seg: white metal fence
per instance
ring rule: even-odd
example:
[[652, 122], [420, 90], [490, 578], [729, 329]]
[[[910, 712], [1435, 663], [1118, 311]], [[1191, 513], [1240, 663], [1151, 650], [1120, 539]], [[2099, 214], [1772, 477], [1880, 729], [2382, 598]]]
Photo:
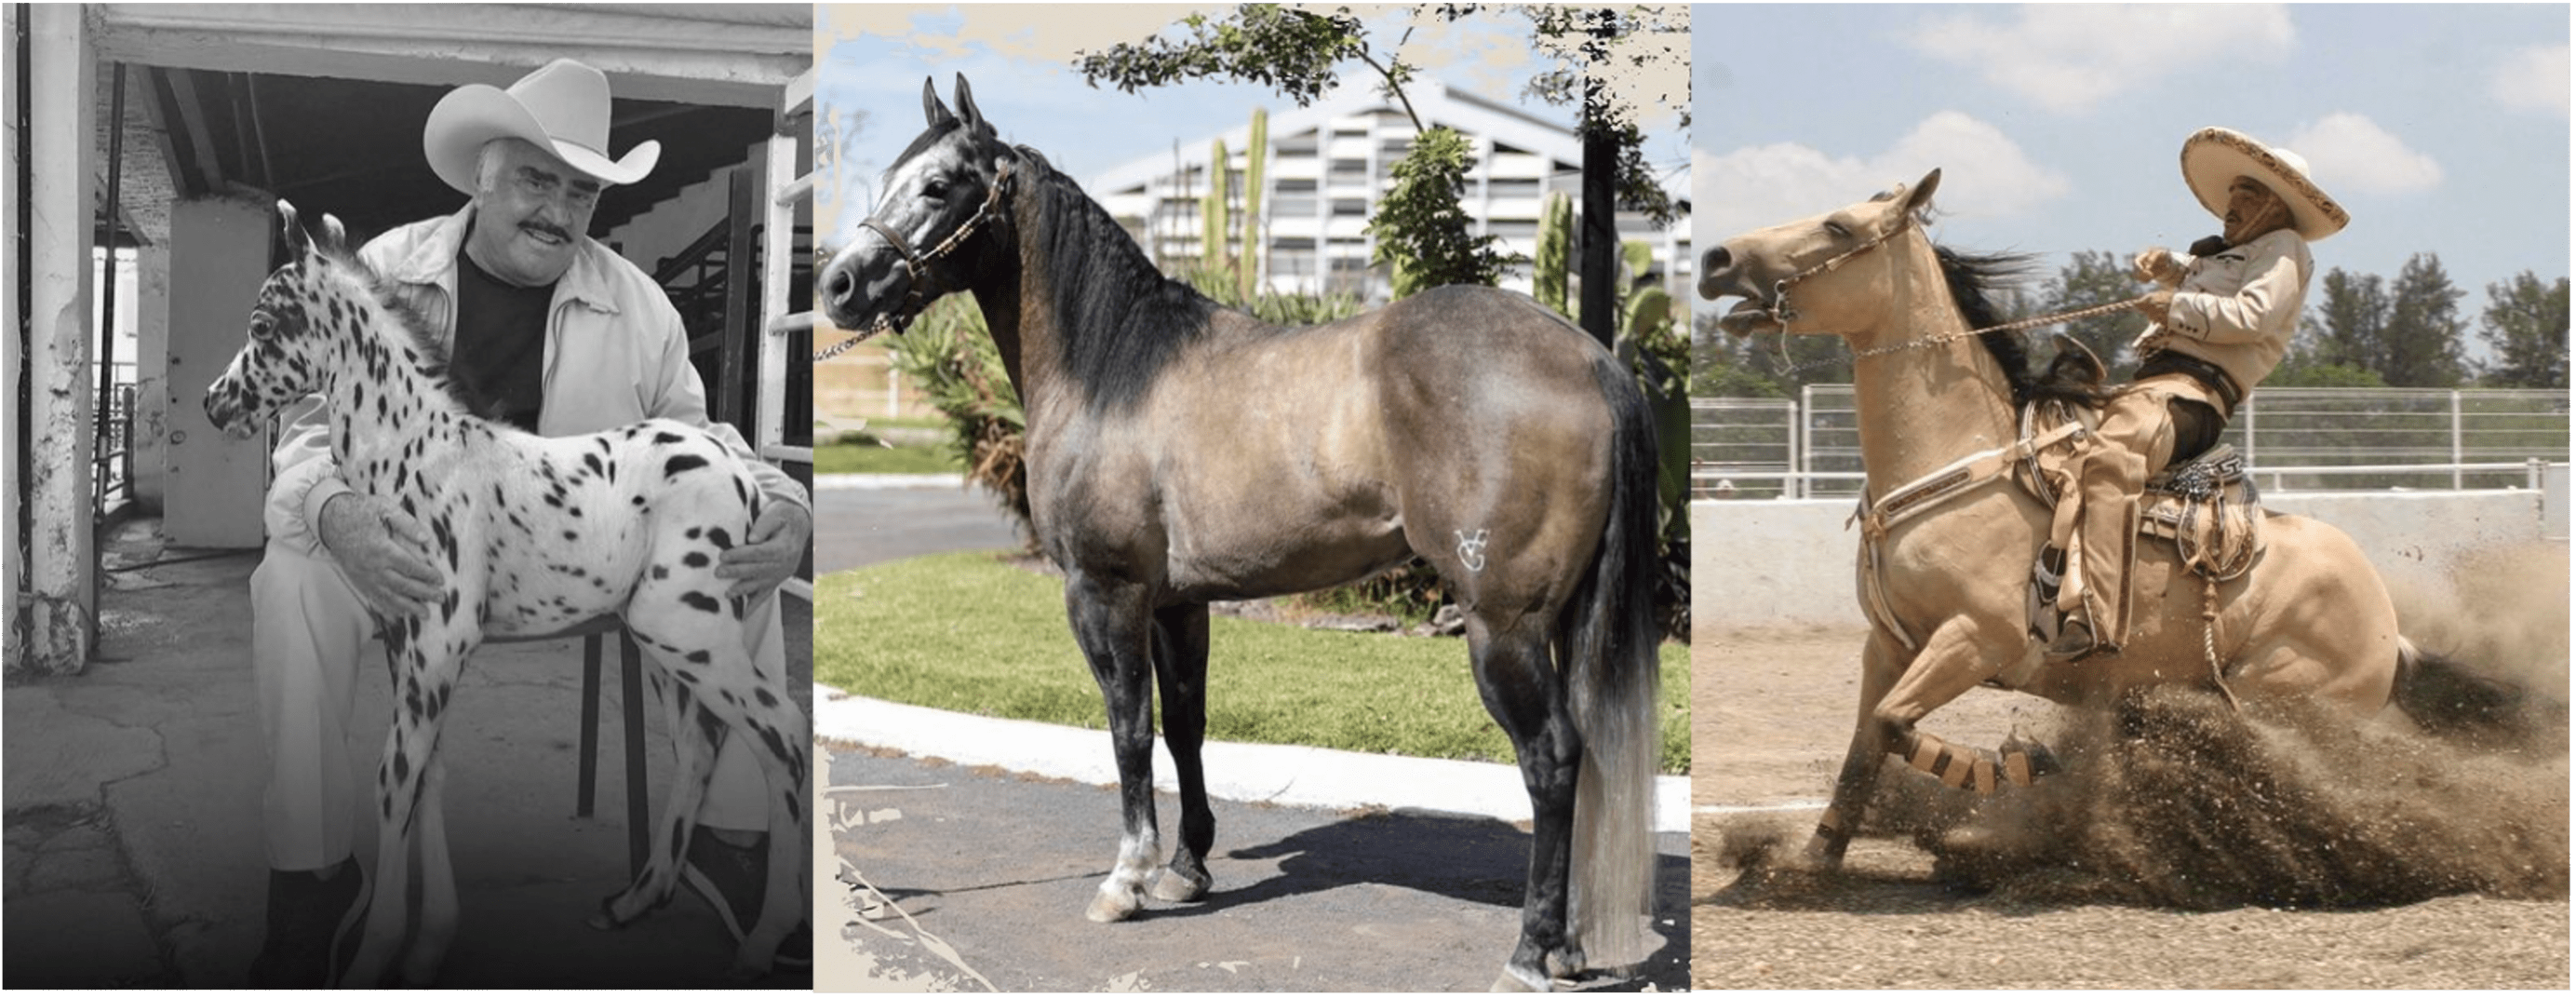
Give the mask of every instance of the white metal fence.
[[[2263, 388], [2242, 406], [2221, 439], [2243, 452], [2261, 487], [2271, 490], [2436, 489], [2540, 488], [2540, 466], [2569, 460], [2569, 393], [2564, 390]], [[1810, 385], [1795, 399], [1693, 399], [1693, 493], [1696, 498], [1831, 497], [1857, 495], [1863, 473], [1852, 388], [1848, 385]]]

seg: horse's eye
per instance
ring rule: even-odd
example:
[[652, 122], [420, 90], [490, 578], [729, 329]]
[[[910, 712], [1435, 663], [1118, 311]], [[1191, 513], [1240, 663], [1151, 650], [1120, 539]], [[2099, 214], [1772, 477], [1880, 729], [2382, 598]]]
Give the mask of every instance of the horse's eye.
[[250, 322], [249, 331], [252, 337], [260, 339], [268, 338], [274, 331], [274, 325], [270, 317], [264, 314], [254, 314]]
[[926, 182], [923, 189], [923, 194], [925, 198], [933, 200], [944, 200], [949, 190], [949, 183], [943, 179], [933, 179]]
[[1851, 234], [1850, 230], [1840, 222], [1826, 221], [1822, 226], [1827, 233], [1836, 238], [1848, 238]]

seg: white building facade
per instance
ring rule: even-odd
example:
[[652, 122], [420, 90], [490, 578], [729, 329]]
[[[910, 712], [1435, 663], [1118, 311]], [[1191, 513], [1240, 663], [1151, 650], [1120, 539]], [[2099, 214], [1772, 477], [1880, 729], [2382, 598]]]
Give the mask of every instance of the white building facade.
[[[1262, 248], [1255, 263], [1259, 288], [1278, 293], [1350, 292], [1375, 302], [1390, 296], [1387, 268], [1370, 264], [1374, 243], [1364, 231], [1379, 199], [1392, 185], [1391, 169], [1411, 149], [1416, 131], [1403, 106], [1365, 86], [1345, 85], [1313, 106], [1270, 116], [1258, 231]], [[1549, 192], [1564, 191], [1580, 214], [1582, 143], [1572, 127], [1427, 79], [1409, 84], [1407, 94], [1425, 127], [1447, 126], [1466, 138], [1473, 153], [1462, 203], [1476, 234], [1497, 236], [1504, 252], [1521, 256], [1501, 284], [1528, 293], [1541, 215]], [[1202, 201], [1217, 177], [1210, 164], [1214, 140], [1224, 141], [1230, 253], [1240, 253], [1251, 128], [1249, 122], [1230, 131], [1129, 162], [1096, 176], [1086, 187], [1167, 271], [1202, 257]], [[1648, 242], [1663, 284], [1681, 301], [1693, 282], [1685, 180], [1664, 185], [1682, 215], [1669, 227], [1625, 210], [1616, 219], [1621, 240]]]

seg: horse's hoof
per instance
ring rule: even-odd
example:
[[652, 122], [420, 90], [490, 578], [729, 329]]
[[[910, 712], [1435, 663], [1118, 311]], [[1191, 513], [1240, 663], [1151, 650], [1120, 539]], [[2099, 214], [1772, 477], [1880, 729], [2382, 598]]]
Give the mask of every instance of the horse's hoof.
[[1142, 907], [1141, 893], [1132, 889], [1121, 891], [1104, 890], [1096, 895], [1086, 911], [1086, 917], [1093, 922], [1112, 923], [1127, 920], [1136, 914]]
[[1152, 891], [1154, 898], [1172, 902], [1195, 902], [1205, 897], [1210, 889], [1212, 879], [1204, 874], [1194, 876], [1186, 875], [1177, 870], [1167, 868], [1157, 878]]
[[1552, 990], [1553, 982], [1543, 978], [1534, 980], [1519, 968], [1507, 966], [1488, 990], [1492, 992], [1548, 992]]
[[1547, 970], [1552, 978], [1569, 980], [1581, 977], [1588, 968], [1586, 959], [1580, 947], [1570, 945], [1549, 955], [1547, 959]]
[[611, 895], [602, 899], [597, 910], [586, 921], [591, 928], [602, 931], [618, 931], [631, 923], [633, 919], [619, 919], [615, 913], [615, 902], [620, 895]]
[[770, 960], [746, 957], [738, 954], [728, 968], [727, 973], [728, 980], [739, 983], [754, 981], [768, 976], [772, 969]]

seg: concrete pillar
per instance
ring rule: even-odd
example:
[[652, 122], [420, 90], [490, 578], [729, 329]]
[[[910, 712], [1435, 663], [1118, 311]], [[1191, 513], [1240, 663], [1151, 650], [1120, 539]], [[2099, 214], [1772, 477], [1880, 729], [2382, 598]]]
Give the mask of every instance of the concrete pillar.
[[0, 349], [0, 386], [5, 386], [5, 395], [0, 397], [0, 474], [11, 481], [0, 493], [1, 535], [7, 543], [0, 553], [0, 610], [6, 662], [22, 660], [18, 607], [21, 573], [20, 508], [24, 485], [20, 480], [21, 456], [19, 416], [16, 393], [21, 367], [19, 332], [22, 313], [17, 294], [18, 284], [16, 235], [24, 225], [17, 186], [20, 141], [17, 110], [21, 99], [15, 80], [15, 38], [22, 8], [15, 4], [0, 4], [0, 46], [5, 46], [10, 65], [0, 68], [8, 76], [0, 88], [0, 188], [0, 239], [8, 240], [4, 266], [0, 266], [0, 337], [6, 337]]
[[92, 360], [92, 243], [95, 180], [90, 166], [95, 140], [95, 82], [81, 6], [43, 4], [32, 9], [28, 139], [32, 186], [26, 208], [33, 275], [27, 304], [32, 323], [26, 363], [31, 380], [29, 424], [32, 468], [25, 490], [33, 514], [28, 556], [30, 597], [27, 645], [15, 668], [39, 674], [77, 673], [86, 665], [96, 616], [92, 489], [95, 391], [88, 371]]
[[166, 495], [167, 417], [169, 398], [169, 251], [166, 245], [143, 245], [137, 251], [135, 302], [137, 328], [136, 395], [131, 431], [132, 445], [133, 492], [137, 499], [154, 509], [164, 508]]
[[173, 204], [168, 255], [165, 445], [163, 531], [173, 544], [194, 547], [259, 547], [264, 541], [261, 508], [268, 478], [266, 439], [236, 440], [215, 429], [203, 410], [205, 392], [246, 342], [249, 311], [267, 274], [272, 223], [271, 207], [246, 200], [211, 198], [185, 200]]

